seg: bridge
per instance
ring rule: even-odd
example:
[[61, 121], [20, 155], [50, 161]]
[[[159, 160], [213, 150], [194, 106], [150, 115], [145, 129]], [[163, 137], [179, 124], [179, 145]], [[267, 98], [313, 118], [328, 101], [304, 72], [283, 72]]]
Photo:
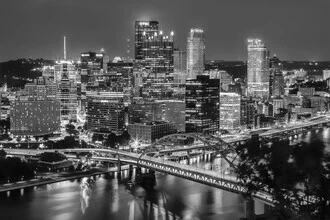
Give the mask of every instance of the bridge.
[[[133, 165], [160, 172], [165, 173], [211, 186], [224, 190], [239, 194], [245, 194], [247, 190], [243, 183], [234, 176], [200, 168], [196, 166], [187, 165], [166, 160], [164, 158], [160, 158], [148, 156], [120, 150], [95, 148], [74, 148], [72, 149], [56, 149], [48, 150], [50, 149], [40, 150], [18, 149], [6, 149], [7, 155], [28, 155], [33, 156], [45, 152], [52, 152], [57, 151], [70, 156], [68, 157], [75, 157], [69, 154], [82, 152], [89, 153], [97, 153], [97, 156], [92, 156], [92, 159], [118, 163], [118, 172], [122, 171], [120, 168], [122, 163]], [[256, 193], [252, 195], [253, 198], [261, 201], [266, 204], [273, 206], [275, 201], [273, 200], [272, 195], [265, 191]], [[314, 202], [312, 197], [308, 202]], [[113, 157], [113, 155], [118, 155], [118, 157]]]
[[[193, 166], [174, 162], [166, 160], [160, 155], [162, 154], [185, 150], [185, 151], [198, 150], [209, 150], [222, 156], [230, 166], [235, 168], [237, 163], [237, 157], [236, 148], [237, 144], [243, 144], [252, 137], [221, 138], [209, 135], [194, 133], [189, 133], [185, 134], [175, 134], [164, 137], [149, 146], [140, 154], [114, 149], [106, 149], [99, 145], [92, 145], [96, 148], [53, 149], [34, 150], [26, 149], [6, 149], [6, 152], [10, 155], [32, 156], [44, 152], [52, 152], [57, 151], [65, 154], [72, 159], [76, 157], [71, 153], [86, 152], [93, 152], [92, 159], [101, 161], [105, 161], [118, 163], [118, 169], [117, 171], [120, 175], [122, 163], [133, 165], [160, 172], [165, 173], [211, 186], [224, 190], [239, 194], [245, 194], [247, 190], [243, 183], [234, 176], [200, 168]], [[272, 136], [288, 136], [308, 131], [310, 129], [316, 129], [326, 126], [330, 126], [330, 122], [328, 117], [322, 119], [308, 122], [303, 124], [298, 124], [279, 129], [275, 129], [267, 131], [258, 135], [262, 138], [266, 138]], [[265, 188], [264, 191], [260, 191], [252, 195], [254, 199], [259, 200], [266, 204], [273, 206], [275, 202], [271, 194]], [[199, 143], [194, 146], [178, 149], [172, 147], [173, 142], [179, 138], [192, 138]], [[312, 197], [304, 199], [304, 203], [314, 203], [316, 200]], [[234, 155], [231, 157], [227, 156], [230, 154]]]
[[[194, 150], [212, 150], [216, 149], [222, 151], [229, 146], [230, 149], [235, 149], [239, 145], [244, 144], [251, 139], [252, 135], [242, 135], [238, 134], [233, 137], [222, 137], [220, 138], [210, 137], [196, 137], [194, 133], [189, 134], [175, 134], [163, 137], [148, 147], [149, 149], [145, 152], [156, 152], [160, 155], [163, 155], [175, 152], [185, 151], [189, 153]], [[262, 129], [260, 129], [265, 131], [257, 133], [260, 140], [268, 141], [270, 139], [276, 137], [282, 138], [286, 138], [310, 131], [310, 130], [317, 129], [324, 127], [330, 127], [330, 116], [323, 116], [325, 117], [314, 120], [309, 121], [302, 123], [289, 124], [287, 127]], [[201, 141], [202, 143], [189, 146], [181, 146], [177, 147], [175, 146], [171, 146], [173, 142], [172, 139], [174, 137], [179, 137], [183, 138], [187, 137], [191, 137]], [[213, 145], [217, 145], [220, 143], [224, 147], [222, 148]], [[255, 133], [254, 129], [249, 133]], [[231, 162], [230, 165], [234, 165]], [[202, 138], [205, 140], [200, 140]], [[221, 138], [221, 142], [219, 141]]]

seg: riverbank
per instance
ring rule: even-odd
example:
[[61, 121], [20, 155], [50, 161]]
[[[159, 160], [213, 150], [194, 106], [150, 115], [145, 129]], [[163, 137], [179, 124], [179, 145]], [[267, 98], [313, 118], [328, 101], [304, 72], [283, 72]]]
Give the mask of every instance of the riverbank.
[[[54, 173], [55, 174], [48, 176], [50, 177], [41, 177], [25, 181], [21, 181], [13, 183], [9, 183], [0, 185], [0, 192], [4, 192], [22, 189], [30, 187], [45, 185], [54, 183], [77, 179], [79, 178], [95, 176], [108, 173], [111, 172], [115, 172], [117, 171], [117, 167], [113, 167], [105, 170], [94, 170], [78, 172], [74, 172]], [[125, 165], [121, 167], [121, 170], [124, 170], [129, 169], [129, 165]]]

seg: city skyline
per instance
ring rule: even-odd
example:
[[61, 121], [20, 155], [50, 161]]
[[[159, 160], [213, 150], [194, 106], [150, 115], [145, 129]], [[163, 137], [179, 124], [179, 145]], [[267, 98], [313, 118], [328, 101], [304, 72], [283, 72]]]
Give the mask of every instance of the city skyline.
[[[216, 1], [201, 2], [197, 1], [132, 1], [79, 1], [73, 0], [63, 1], [43, 0], [27, 1], [15, 0], [2, 4], [0, 16], [3, 29], [0, 46], [0, 61], [29, 57], [54, 59], [62, 57], [62, 37], [67, 36], [68, 57], [78, 57], [80, 53], [88, 50], [97, 51], [104, 47], [110, 57], [126, 56], [127, 38], [131, 43], [130, 48], [134, 47], [134, 21], [139, 20], [152, 20], [159, 21], [165, 33], [174, 30], [176, 38], [174, 47], [185, 50], [187, 34], [190, 28], [201, 28], [205, 31], [206, 45], [206, 59], [239, 60], [247, 60], [246, 48], [247, 38], [260, 38], [266, 43], [272, 54], [276, 53], [283, 60], [329, 60], [330, 51], [326, 48], [330, 48], [329, 31], [325, 29], [329, 16], [326, 12], [330, 5], [327, 1], [319, 0], [313, 3], [307, 0], [286, 2], [281, 0], [274, 2], [268, 2], [257, 0], [247, 2], [237, 1], [224, 1], [220, 3]], [[131, 58], [135, 52], [131, 49]], [[60, 16], [57, 11], [61, 11]]]

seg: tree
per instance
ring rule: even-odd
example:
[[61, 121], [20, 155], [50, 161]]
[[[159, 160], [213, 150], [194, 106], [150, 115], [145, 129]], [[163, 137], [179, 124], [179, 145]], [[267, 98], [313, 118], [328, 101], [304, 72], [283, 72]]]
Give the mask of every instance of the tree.
[[105, 144], [107, 147], [114, 148], [115, 148], [117, 142], [117, 138], [116, 134], [112, 133], [110, 133], [107, 137], [106, 142], [105, 140]]
[[0, 159], [5, 159], [7, 154], [2, 148], [0, 151]]
[[[284, 218], [288, 218], [291, 216], [300, 216], [301, 218], [308, 216], [314, 219], [329, 216], [329, 210], [328, 197], [330, 190], [330, 156], [325, 153], [325, 147], [323, 142], [314, 142], [310, 144], [304, 143], [292, 146], [288, 141], [274, 140], [272, 145], [250, 141], [245, 145], [239, 146], [237, 150], [240, 160], [237, 171], [238, 178], [242, 180], [248, 190], [247, 195], [250, 195], [258, 191], [266, 191], [271, 192], [275, 201], [277, 213]], [[303, 203], [306, 198], [317, 198], [316, 202], [309, 204]]]
[[127, 130], [126, 130], [119, 136], [117, 136], [117, 142], [121, 145], [126, 145], [128, 144], [130, 140], [130, 136]]
[[69, 124], [66, 125], [66, 131], [71, 135], [76, 135], [80, 133], [76, 130], [76, 129], [74, 125], [69, 123]]

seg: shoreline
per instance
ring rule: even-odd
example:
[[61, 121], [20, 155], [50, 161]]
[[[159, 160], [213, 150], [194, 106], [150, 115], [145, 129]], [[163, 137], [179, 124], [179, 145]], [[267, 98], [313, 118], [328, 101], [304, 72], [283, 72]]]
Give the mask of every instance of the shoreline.
[[[117, 167], [116, 167], [101, 171], [97, 171], [90, 173], [78, 173], [70, 175], [66, 177], [62, 177], [62, 176], [51, 178], [52, 177], [36, 178], [26, 181], [22, 181], [0, 185], [0, 193], [11, 191], [18, 190], [26, 188], [44, 185], [67, 181], [81, 178], [85, 177], [89, 177], [93, 176], [100, 175], [112, 172], [117, 172]], [[127, 165], [123, 165], [125, 166], [122, 166], [121, 170], [125, 170], [129, 168], [129, 166]]]

